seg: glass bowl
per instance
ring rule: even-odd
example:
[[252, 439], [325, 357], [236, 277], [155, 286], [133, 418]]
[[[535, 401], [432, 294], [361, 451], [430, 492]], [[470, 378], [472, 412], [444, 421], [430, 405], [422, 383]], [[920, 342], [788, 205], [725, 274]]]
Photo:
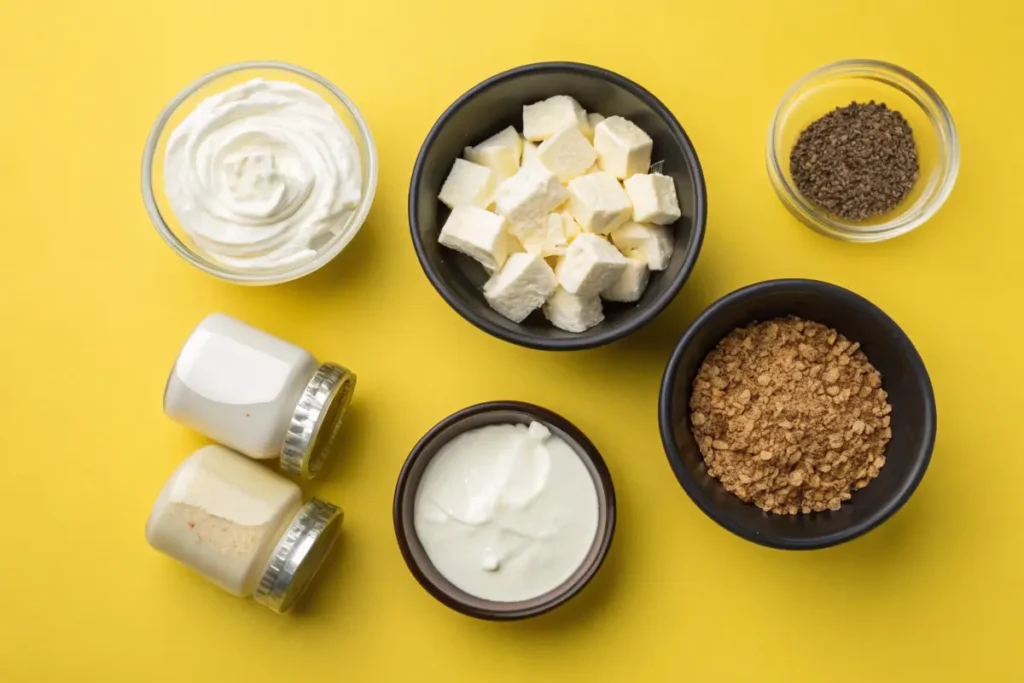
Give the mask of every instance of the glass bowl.
[[[203, 76], [179, 92], [161, 112], [146, 141], [142, 166], [142, 192], [147, 212], [160, 235], [177, 254], [196, 267], [223, 280], [246, 285], [270, 285], [297, 279], [322, 267], [340, 253], [359, 231], [369, 212], [376, 189], [378, 170], [377, 152], [367, 123], [351, 99], [323, 77], [302, 67], [275, 61], [254, 61], [226, 65]], [[292, 82], [312, 91], [329, 103], [353, 136], [360, 153], [362, 178], [360, 203], [349, 213], [346, 224], [314, 247], [315, 257], [274, 269], [236, 269], [214, 260], [197, 247], [179, 223], [164, 189], [163, 179], [166, 143], [171, 132], [203, 99], [255, 78]]]
[[[909, 232], [931, 218], [949, 196], [955, 182], [959, 166], [959, 144], [955, 126], [949, 111], [934, 90], [914, 74], [898, 66], [874, 60], [846, 60], [820, 67], [797, 81], [784, 95], [775, 112], [767, 138], [766, 161], [772, 185], [786, 208], [810, 228], [824, 235], [852, 242], [871, 242], [884, 240]], [[790, 173], [789, 155], [801, 132], [812, 122], [837, 107], [848, 105], [851, 101], [864, 102], [872, 101], [885, 104], [903, 115], [912, 128], [919, 158], [920, 176], [907, 197], [888, 213], [861, 221], [844, 220], [815, 205], [799, 193]]]

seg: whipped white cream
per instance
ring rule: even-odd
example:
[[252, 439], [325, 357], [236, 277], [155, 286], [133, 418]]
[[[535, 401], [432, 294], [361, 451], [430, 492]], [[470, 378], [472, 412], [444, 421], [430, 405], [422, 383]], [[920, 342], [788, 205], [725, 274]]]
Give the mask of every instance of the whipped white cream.
[[361, 198], [362, 173], [359, 150], [353, 135], [328, 102], [315, 93], [295, 83], [255, 79], [204, 99], [171, 133], [167, 142], [164, 173], [165, 192], [182, 227], [204, 254], [225, 266], [242, 270], [277, 270], [314, 259], [318, 248], [343, 231]]

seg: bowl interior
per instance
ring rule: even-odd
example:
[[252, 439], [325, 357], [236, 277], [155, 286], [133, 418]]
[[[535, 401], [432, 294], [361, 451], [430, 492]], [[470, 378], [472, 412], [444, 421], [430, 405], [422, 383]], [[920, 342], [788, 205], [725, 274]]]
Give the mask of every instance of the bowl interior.
[[[474, 617], [495, 620], [518, 619], [537, 615], [560, 605], [580, 591], [598, 570], [610, 546], [616, 519], [615, 498], [611, 477], [599, 453], [593, 445], [577, 428], [560, 416], [534, 405], [512, 402], [502, 402], [473, 406], [451, 416], [434, 427], [416, 446], [406, 461], [396, 486], [394, 516], [396, 534], [405, 561], [420, 584], [438, 600], [452, 609]], [[548, 592], [533, 599], [513, 602], [500, 602], [482, 599], [469, 594], [452, 584], [432, 564], [415, 531], [414, 514], [418, 486], [426, 467], [443, 446], [462, 433], [492, 424], [528, 424], [534, 421], [540, 422], [549, 428], [553, 436], [563, 439], [578, 455], [590, 473], [597, 491], [599, 516], [594, 542], [587, 556], [575, 572], [560, 585]]]
[[[439, 120], [420, 153], [410, 195], [410, 217], [421, 263], [435, 286], [448, 302], [471, 322], [504, 339], [529, 345], [532, 341], [546, 347], [579, 347], [607, 342], [621, 335], [616, 330], [630, 330], [644, 323], [670, 302], [691, 270], [703, 236], [705, 210], [704, 183], [694, 149], [673, 117], [652, 95], [626, 79], [596, 67], [572, 64], [545, 65], [521, 68], [486, 81], [454, 104]], [[676, 248], [667, 270], [653, 274], [640, 301], [627, 304], [604, 302], [605, 321], [584, 333], [576, 334], [556, 329], [537, 311], [518, 325], [491, 310], [480, 291], [488, 276], [480, 265], [470, 258], [438, 245], [437, 238], [449, 212], [437, 196], [456, 158], [461, 157], [466, 146], [474, 145], [510, 125], [522, 132], [522, 106], [559, 94], [574, 96], [587, 111], [629, 118], [652, 137], [654, 144], [652, 162], [663, 162], [661, 172], [674, 178], [682, 215], [675, 224]]]
[[[810, 226], [847, 233], [867, 239], [878, 235], [893, 236], [911, 229], [930, 216], [947, 195], [958, 168], [958, 152], [956, 138], [948, 111], [932, 90], [912, 75], [896, 67], [875, 62], [848, 62], [825, 67], [809, 75], [796, 84], [780, 102], [771, 133], [769, 163], [775, 165], [782, 191], [789, 195], [787, 204], [804, 222], [813, 221], [819, 224]], [[906, 198], [887, 213], [861, 221], [847, 221], [816, 206], [798, 192], [790, 172], [789, 157], [799, 136], [807, 126], [831, 110], [855, 102], [866, 102], [874, 100], [900, 112], [912, 128], [919, 158], [920, 176]]]
[[[347, 97], [319, 75], [296, 66], [273, 62], [253, 62], [226, 66], [202, 77], [185, 88], [169, 103], [156, 122], [147, 143], [143, 172], [143, 191], [151, 217], [165, 240], [184, 258], [207, 272], [229, 280], [252, 284], [284, 281], [313, 271], [334, 257], [356, 234], [364, 222], [375, 192], [377, 179], [377, 160], [373, 141], [363, 117]], [[165, 191], [164, 178], [165, 155], [168, 138], [173, 131], [204, 99], [256, 78], [295, 83], [317, 94], [329, 104], [352, 134], [360, 153], [361, 181], [362, 196], [359, 207], [351, 212], [346, 223], [337, 232], [312, 245], [317, 254], [313, 260], [276, 269], [236, 269], [212, 259], [196, 246], [175, 215]]]
[[[894, 321], [867, 300], [839, 287], [813, 281], [775, 281], [746, 288], [724, 298], [704, 312], [685, 335], [669, 365], [662, 388], [661, 425], [667, 453], [678, 479], [700, 508], [714, 520], [740, 536], [765, 545], [786, 548], [813, 548], [835, 544], [866, 532], [895, 512], [910, 496], [927, 467], [935, 437], [936, 421], [934, 398], [928, 374], [916, 350]], [[706, 355], [732, 330], [752, 323], [791, 315], [826, 324], [859, 343], [870, 362], [879, 370], [892, 407], [892, 438], [886, 450], [886, 463], [878, 476], [837, 510], [789, 516], [766, 513], [731, 494], [707, 471], [692, 432], [689, 405], [693, 381]]]

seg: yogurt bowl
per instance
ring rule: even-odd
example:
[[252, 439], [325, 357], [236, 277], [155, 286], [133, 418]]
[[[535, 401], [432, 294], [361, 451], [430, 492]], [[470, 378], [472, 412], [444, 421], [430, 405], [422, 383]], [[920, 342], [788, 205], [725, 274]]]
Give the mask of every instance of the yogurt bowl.
[[[476, 405], [453, 414], [434, 426], [415, 446], [403, 466], [396, 485], [393, 512], [396, 535], [404, 560], [417, 581], [437, 600], [457, 612], [485, 620], [514, 620], [535, 616], [558, 607], [580, 592], [600, 568], [611, 544], [616, 518], [615, 494], [610, 474], [598, 450], [574, 425], [552, 412], [528, 403], [501, 401]], [[456, 498], [465, 493], [466, 510], [441, 509], [441, 519], [452, 517], [448, 530], [422, 539], [417, 525], [422, 524], [421, 488], [438, 481], [436, 464], [451, 465], [449, 446], [473, 432], [496, 426], [517, 426], [522, 434], [539, 432], [545, 438], [567, 447], [559, 454], [551, 453], [550, 471], [542, 462], [542, 478], [554, 486], [531, 510], [532, 501], [523, 499], [521, 486], [531, 487], [536, 480], [532, 474], [506, 469], [500, 482], [487, 479], [485, 467], [459, 473], [455, 467], [446, 467], [447, 489]], [[563, 515], [551, 514], [553, 508], [544, 506], [553, 500], [579, 500], [565, 474], [572, 468], [561, 468], [556, 455], [562, 455], [561, 466], [578, 457], [576, 484], [585, 479], [592, 488], [593, 518], [584, 521], [592, 540], [578, 549], [578, 560], [567, 566], [564, 578], [533, 594], [498, 600], [494, 590], [488, 598], [480, 597], [487, 589], [470, 592], [456, 585], [454, 580], [469, 588], [465, 573], [453, 572], [452, 560], [464, 560], [488, 575], [474, 587], [502, 582], [501, 572], [516, 572], [516, 582], [533, 569], [550, 567], [548, 551], [555, 549], [564, 561], [563, 544], [577, 541], [582, 533], [567, 526], [575, 508], [563, 507]], [[511, 509], [516, 513], [499, 520], [497, 541], [491, 543], [487, 518]], [[468, 546], [458, 544], [461, 531], [469, 531], [462, 538], [480, 542], [481, 554], [465, 552]], [[519, 489], [503, 499], [490, 495], [503, 486]], [[484, 448], [470, 453], [472, 461], [488, 456]], [[508, 595], [535, 577], [526, 576]], [[439, 547], [447, 557], [435, 562]], [[473, 519], [459, 519], [463, 512]], [[568, 530], [564, 539], [558, 534]]]
[[377, 153], [367, 123], [353, 102], [340, 90], [317, 73], [275, 60], [230, 64], [206, 74], [179, 92], [159, 115], [146, 141], [142, 167], [142, 190], [146, 209], [159, 234], [180, 257], [207, 273], [237, 284], [262, 285], [282, 283], [309, 274], [332, 260], [358, 233], [370, 210], [376, 188], [378, 169]]

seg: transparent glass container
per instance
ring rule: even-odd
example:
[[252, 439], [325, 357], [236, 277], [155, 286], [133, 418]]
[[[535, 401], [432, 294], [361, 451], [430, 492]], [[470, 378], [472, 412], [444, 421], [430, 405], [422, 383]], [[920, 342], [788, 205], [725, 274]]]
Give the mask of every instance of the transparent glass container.
[[[960, 160], [958, 136], [950, 113], [935, 91], [917, 76], [898, 66], [874, 60], [846, 60], [827, 65], [813, 71], [796, 82], [784, 95], [775, 112], [768, 135], [766, 151], [767, 170], [774, 189], [786, 208], [804, 224], [823, 235], [853, 242], [875, 242], [905, 234], [929, 220], [949, 197], [957, 177]], [[905, 199], [888, 213], [862, 221], [848, 221], [829, 213], [801, 195], [797, 189], [790, 172], [790, 153], [802, 131], [814, 121], [835, 108], [845, 106], [854, 101], [862, 103], [872, 101], [885, 104], [903, 115], [912, 128], [919, 160], [920, 171], [918, 180]]]
[[[315, 271], [325, 265], [338, 255], [360, 230], [369, 212], [375, 193], [378, 175], [378, 161], [376, 149], [367, 123], [353, 101], [325, 78], [303, 67], [275, 61], [254, 61], [227, 65], [204, 75], [178, 93], [160, 113], [146, 141], [142, 166], [142, 192], [147, 211], [160, 236], [177, 254], [197, 268], [226, 281], [246, 285], [269, 285], [293, 280]], [[315, 241], [315, 254], [311, 259], [277, 268], [243, 269], [229, 267], [204, 253], [185, 232], [173, 210], [164, 188], [164, 169], [166, 145], [171, 132], [206, 98], [256, 78], [295, 83], [317, 94], [329, 103], [354, 138], [359, 151], [362, 178], [360, 202], [348, 215], [345, 223], [326, 239]]]

